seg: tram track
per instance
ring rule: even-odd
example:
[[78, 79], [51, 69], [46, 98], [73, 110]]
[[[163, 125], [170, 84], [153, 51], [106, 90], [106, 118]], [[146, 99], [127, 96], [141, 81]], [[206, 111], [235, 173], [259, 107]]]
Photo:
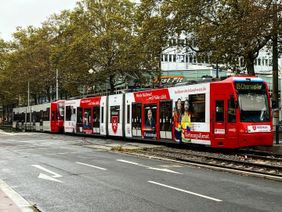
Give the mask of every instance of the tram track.
[[271, 158], [271, 159], [254, 155], [252, 159], [250, 155], [242, 154], [232, 155], [228, 154], [208, 153], [196, 152], [184, 150], [165, 148], [153, 148], [155, 149], [142, 150], [138, 150], [138, 153], [148, 156], [155, 156], [161, 158], [165, 158], [186, 163], [191, 163], [197, 165], [203, 165], [211, 167], [223, 168], [228, 170], [232, 170], [241, 171], [247, 173], [253, 174], [253, 173], [262, 175], [266, 177], [275, 177], [275, 179], [282, 180], [282, 163], [281, 158]]

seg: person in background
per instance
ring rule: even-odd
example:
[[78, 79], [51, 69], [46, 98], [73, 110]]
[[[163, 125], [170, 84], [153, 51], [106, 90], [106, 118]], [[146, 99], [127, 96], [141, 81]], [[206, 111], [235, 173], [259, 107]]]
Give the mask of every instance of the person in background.
[[147, 113], [147, 119], [145, 123], [145, 128], [150, 129], [152, 129], [153, 132], [155, 129], [155, 121], [152, 116], [152, 111], [150, 108]]
[[191, 139], [185, 137], [185, 133], [189, 132], [191, 129], [192, 124], [191, 123], [191, 114], [189, 110], [189, 104], [188, 100], [185, 100], [184, 105], [184, 111], [182, 115], [181, 121], [182, 135], [182, 142], [191, 142]]
[[182, 106], [181, 99], [179, 98], [176, 103], [176, 107], [173, 114], [173, 118], [174, 132], [174, 137], [175, 141], [180, 143], [181, 141], [181, 133], [182, 129], [181, 126], [182, 110]]

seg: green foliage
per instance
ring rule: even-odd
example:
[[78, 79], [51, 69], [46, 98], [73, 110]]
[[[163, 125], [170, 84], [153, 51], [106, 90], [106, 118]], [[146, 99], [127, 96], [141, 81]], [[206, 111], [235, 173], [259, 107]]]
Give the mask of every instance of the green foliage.
[[257, 56], [259, 51], [263, 47], [269, 42], [273, 34], [273, 14], [274, 16], [273, 6], [274, 0], [223, 0], [215, 0], [211, 1], [197, 0], [181, 0], [175, 1], [169, 0], [165, 0], [163, 6], [167, 16], [172, 18], [171, 33], [185, 33], [189, 34], [189, 41], [188, 45], [193, 48], [201, 54], [208, 54], [214, 63], [221, 63], [238, 64], [237, 58], [244, 58], [249, 74], [254, 75], [254, 60]]
[[[146, 82], [146, 74], [153, 78], [160, 75], [160, 56], [163, 51], [170, 46], [168, 42], [171, 37], [177, 37], [183, 34], [187, 36], [186, 46], [179, 44], [180, 48], [190, 48], [201, 57], [209, 57], [213, 63], [221, 63], [237, 66], [239, 58], [244, 58], [249, 74], [254, 74], [254, 60], [257, 56], [260, 49], [270, 42], [275, 31], [273, 23], [275, 14], [279, 14], [282, 8], [280, 4], [274, 9], [273, 5], [276, 1], [270, 0], [143, 0], [140, 5], [128, 0], [94, 0], [79, 0], [75, 9], [63, 11], [59, 14], [53, 15], [38, 28], [32, 27], [18, 28], [11, 42], [6, 42], [0, 39], [0, 96], [2, 103], [8, 104], [13, 103], [27, 104], [27, 83], [30, 82], [31, 94], [34, 104], [42, 97], [52, 98], [55, 94], [55, 72], [59, 70], [59, 85], [61, 96], [66, 97], [81, 95], [80, 90], [94, 85], [97, 91], [108, 87], [112, 92], [119, 84], [131, 81]], [[278, 15], [277, 29], [280, 33], [282, 19]], [[91, 69], [95, 72], [91, 75], [87, 72]]]

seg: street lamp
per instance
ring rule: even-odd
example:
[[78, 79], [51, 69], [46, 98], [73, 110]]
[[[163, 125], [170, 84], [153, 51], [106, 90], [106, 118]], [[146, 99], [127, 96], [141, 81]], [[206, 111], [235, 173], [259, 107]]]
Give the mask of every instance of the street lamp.
[[91, 67], [88, 71], [89, 74], [93, 74], [94, 72], [94, 71]]

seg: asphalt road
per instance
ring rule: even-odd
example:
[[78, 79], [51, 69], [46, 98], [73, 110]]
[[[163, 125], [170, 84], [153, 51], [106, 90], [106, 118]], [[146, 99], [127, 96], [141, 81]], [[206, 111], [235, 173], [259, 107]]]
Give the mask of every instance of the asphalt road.
[[24, 198], [36, 205], [42, 211], [147, 211], [272, 211], [281, 211], [282, 205], [282, 183], [266, 179], [239, 175], [172, 163], [107, 151], [101, 149], [91, 148], [85, 144], [111, 142], [110, 140], [75, 137], [70, 136], [33, 133], [4, 134], [0, 132], [0, 178], [4, 181]]

